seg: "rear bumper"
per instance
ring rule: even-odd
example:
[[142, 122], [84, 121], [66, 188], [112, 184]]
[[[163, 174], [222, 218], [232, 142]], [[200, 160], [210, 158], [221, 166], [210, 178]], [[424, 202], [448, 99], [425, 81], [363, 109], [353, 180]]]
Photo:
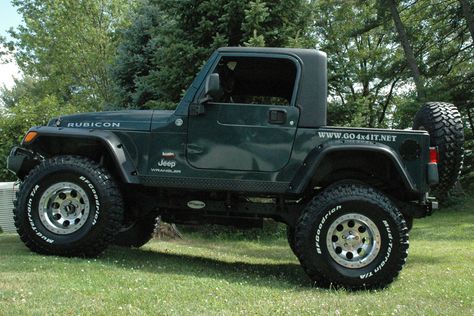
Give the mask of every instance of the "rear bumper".
[[402, 204], [401, 210], [403, 214], [415, 218], [422, 218], [431, 215], [434, 211], [438, 209], [438, 201], [433, 197], [429, 197], [427, 193], [421, 197], [419, 201], [415, 202], [415, 201]]
[[431, 215], [434, 211], [438, 209], [439, 205], [438, 202], [435, 197], [431, 197], [427, 196], [425, 202], [421, 204], [426, 210], [426, 215]]
[[23, 179], [26, 175], [34, 166], [38, 164], [39, 161], [34, 153], [24, 148], [20, 147], [14, 147], [7, 158], [7, 169], [16, 174], [18, 178]]

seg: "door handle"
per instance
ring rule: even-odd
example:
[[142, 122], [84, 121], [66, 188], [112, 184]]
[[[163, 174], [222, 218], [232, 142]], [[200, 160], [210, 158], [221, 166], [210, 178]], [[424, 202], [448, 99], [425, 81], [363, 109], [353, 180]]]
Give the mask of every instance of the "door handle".
[[274, 124], [283, 124], [286, 122], [287, 114], [286, 110], [282, 109], [272, 109], [270, 110], [269, 111], [269, 123]]
[[192, 154], [197, 155], [203, 154], [204, 150], [203, 147], [197, 146], [199, 145], [191, 144], [187, 144], [186, 149], [188, 154]]

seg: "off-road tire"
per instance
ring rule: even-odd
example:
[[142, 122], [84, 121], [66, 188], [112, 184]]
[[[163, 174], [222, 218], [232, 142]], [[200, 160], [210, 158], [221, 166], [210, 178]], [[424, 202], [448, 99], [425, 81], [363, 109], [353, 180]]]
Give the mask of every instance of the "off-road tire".
[[409, 233], [412, 230], [414, 221], [414, 217], [409, 215], [404, 215], [404, 217], [408, 231]]
[[[120, 227], [123, 215], [123, 203], [121, 194], [111, 175], [103, 168], [93, 161], [83, 157], [75, 156], [58, 156], [43, 161], [31, 171], [20, 186], [13, 212], [16, 229], [21, 239], [29, 249], [41, 254], [68, 256], [92, 257], [102, 253], [113, 240]], [[74, 187], [81, 192], [79, 195], [87, 212], [82, 212], [81, 218], [76, 218], [82, 226], [77, 225], [77, 230], [67, 231], [72, 223], [64, 227], [64, 231], [60, 233], [61, 227], [57, 226], [60, 221], [60, 215], [48, 216], [44, 210], [49, 208], [44, 205], [53, 205], [51, 196], [55, 196], [58, 199], [64, 199], [64, 193], [56, 193], [49, 196], [49, 192], [60, 192], [62, 186], [71, 191], [67, 199], [71, 196], [78, 196], [69, 188]]]
[[463, 146], [464, 140], [463, 124], [458, 109], [452, 104], [440, 102], [432, 102], [424, 104], [415, 115], [413, 129], [417, 130], [419, 129], [426, 130], [430, 135], [430, 146], [434, 146], [438, 147], [439, 157], [438, 167], [439, 171], [439, 184], [433, 187], [431, 191], [434, 195], [440, 199], [444, 199], [459, 178], [463, 164], [464, 152]]
[[291, 225], [287, 225], [286, 232], [287, 240], [290, 247], [290, 248], [295, 255], [297, 257], [298, 257], [297, 252], [296, 254], [295, 239], [295, 228], [290, 226]]
[[128, 247], [139, 248], [149, 242], [153, 238], [153, 234], [155, 230], [156, 226], [156, 217], [148, 217], [139, 219], [132, 223], [122, 228], [116, 236], [113, 243], [118, 246], [124, 247]]
[[[297, 251], [296, 244], [295, 233], [296, 235], [295, 228], [288, 225], [287, 228], [287, 238], [290, 248], [295, 256], [300, 260], [300, 257]], [[313, 284], [319, 287], [325, 288], [329, 288], [330, 283], [317, 272], [315, 271], [312, 276], [312, 280]]]
[[[383, 194], [377, 190], [367, 185], [346, 183], [332, 185], [316, 196], [306, 207], [296, 226], [296, 248], [302, 267], [311, 279], [322, 277], [333, 286], [356, 290], [382, 288], [391, 283], [397, 276], [401, 270], [406, 260], [408, 251], [408, 231], [405, 220], [394, 204]], [[378, 251], [368, 252], [371, 256], [359, 260], [366, 260], [365, 266], [357, 267], [358, 261], [351, 262], [342, 260], [344, 265], [338, 262], [333, 258], [339, 258], [334, 246], [334, 235], [328, 231], [331, 227], [345, 217], [348, 218], [349, 228], [352, 216], [356, 222], [362, 218], [371, 223], [372, 230], [368, 228], [366, 232], [374, 231], [373, 240], [379, 240], [372, 245], [378, 245]], [[365, 240], [361, 234], [360, 241]], [[339, 231], [339, 224], [335, 228]], [[349, 268], [347, 264], [354, 265]]]

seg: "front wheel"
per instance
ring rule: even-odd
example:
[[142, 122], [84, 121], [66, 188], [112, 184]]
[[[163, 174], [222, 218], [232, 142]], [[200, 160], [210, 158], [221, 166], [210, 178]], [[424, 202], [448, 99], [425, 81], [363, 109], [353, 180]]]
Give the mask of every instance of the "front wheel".
[[306, 208], [296, 227], [296, 247], [303, 268], [311, 278], [316, 274], [318, 278], [321, 276], [333, 285], [353, 289], [382, 288], [391, 283], [401, 270], [407, 256], [408, 244], [408, 231], [405, 220], [394, 204], [385, 196], [375, 189], [366, 185], [345, 183], [331, 186], [313, 199]]
[[34, 251], [43, 254], [71, 256], [95, 256], [99, 254], [111, 243], [119, 229], [123, 214], [123, 203], [121, 195], [114, 181], [108, 172], [93, 161], [83, 157], [71, 156], [59, 156], [44, 161], [32, 170], [20, 187], [15, 203], [14, 216], [17, 231], [25, 245]]

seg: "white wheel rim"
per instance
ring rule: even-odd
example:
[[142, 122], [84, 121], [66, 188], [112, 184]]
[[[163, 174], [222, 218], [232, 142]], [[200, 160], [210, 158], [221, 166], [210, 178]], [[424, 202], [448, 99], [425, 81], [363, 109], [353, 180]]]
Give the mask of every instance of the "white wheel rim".
[[330, 226], [327, 233], [326, 240], [327, 249], [332, 259], [342, 266], [347, 268], [351, 268], [355, 269], [364, 267], [370, 264], [376, 257], [380, 251], [381, 243], [381, 238], [379, 230], [373, 221], [364, 215], [356, 213], [350, 213], [338, 217]]
[[72, 234], [85, 225], [90, 213], [90, 206], [89, 199], [85, 191], [79, 186], [70, 182], [59, 182], [46, 189], [41, 196], [39, 204], [39, 215], [41, 222], [47, 230], [56, 234], [63, 235]]

